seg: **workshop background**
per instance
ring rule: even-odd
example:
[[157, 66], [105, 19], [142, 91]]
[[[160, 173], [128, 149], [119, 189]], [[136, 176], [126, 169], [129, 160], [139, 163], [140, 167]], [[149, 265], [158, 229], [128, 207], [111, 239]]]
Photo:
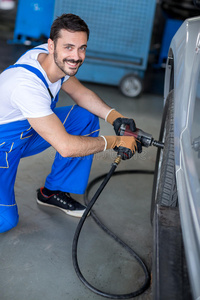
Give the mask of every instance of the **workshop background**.
[[[19, 56], [29, 49], [47, 41], [51, 24], [55, 17], [65, 13], [76, 13], [88, 23], [91, 33], [88, 44], [87, 57], [77, 76], [84, 84], [98, 94], [110, 106], [115, 108], [125, 116], [134, 118], [138, 127], [158, 138], [163, 106], [164, 73], [168, 50], [172, 37], [185, 19], [200, 14], [191, 1], [168, 0], [163, 1], [149, 0], [84, 0], [28, 0], [0, 0], [0, 72], [17, 60]], [[78, 278], [74, 270], [72, 260], [72, 242], [79, 220], [66, 215], [59, 210], [38, 206], [36, 202], [36, 190], [43, 185], [46, 177], [50, 170], [55, 153], [54, 149], [50, 148], [41, 154], [21, 160], [16, 180], [15, 191], [20, 217], [18, 226], [9, 232], [0, 235], [0, 300], [9, 300], [64, 299], [77, 300], [104, 299], [85, 287]], [[122, 161], [116, 170], [141, 170], [150, 172], [146, 174], [127, 174], [113, 177], [109, 182], [99, 198], [93, 209], [105, 225], [109, 228], [139, 254], [151, 273], [153, 236], [150, 220], [150, 205], [156, 154], [156, 147], [143, 148], [142, 154], [135, 154], [133, 158], [127, 161]], [[114, 294], [128, 294], [140, 288], [145, 279], [144, 273], [136, 260], [101, 230], [90, 215], [85, 222], [78, 246], [78, 257], [81, 270], [89, 282], [102, 291]], [[99, 176], [108, 172], [116, 156], [114, 151], [95, 154], [89, 182]], [[101, 134], [110, 135], [114, 134], [113, 128], [101, 120]], [[59, 106], [72, 105], [72, 100], [61, 92]], [[153, 299], [151, 286], [135, 299]], [[89, 195], [90, 199], [100, 184], [99, 182], [92, 187]], [[72, 195], [83, 204], [84, 195]]]

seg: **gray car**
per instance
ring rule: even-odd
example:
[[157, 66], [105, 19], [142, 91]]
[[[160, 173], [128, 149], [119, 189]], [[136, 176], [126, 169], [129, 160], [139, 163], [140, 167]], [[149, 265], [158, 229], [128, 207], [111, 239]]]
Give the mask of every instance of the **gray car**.
[[164, 143], [164, 150], [158, 150], [157, 157], [152, 200], [151, 219], [154, 229], [153, 291], [154, 299], [200, 299], [200, 17], [197, 17], [185, 20], [183, 24], [177, 32], [172, 40], [169, 50], [165, 74], [164, 99], [164, 107], [163, 116], [160, 133], [160, 138]]

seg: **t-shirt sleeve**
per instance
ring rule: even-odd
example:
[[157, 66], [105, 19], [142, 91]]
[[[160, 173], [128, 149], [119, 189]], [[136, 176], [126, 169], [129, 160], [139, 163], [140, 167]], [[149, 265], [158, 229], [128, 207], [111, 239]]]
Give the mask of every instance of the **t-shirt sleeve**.
[[18, 109], [25, 118], [34, 118], [47, 116], [53, 113], [52, 109], [51, 108], [51, 98], [48, 91], [44, 85], [40, 84], [34, 84], [34, 82], [28, 82], [26, 80], [26, 84], [21, 83], [23, 84], [18, 85], [15, 89], [12, 94], [12, 104], [15, 109]]

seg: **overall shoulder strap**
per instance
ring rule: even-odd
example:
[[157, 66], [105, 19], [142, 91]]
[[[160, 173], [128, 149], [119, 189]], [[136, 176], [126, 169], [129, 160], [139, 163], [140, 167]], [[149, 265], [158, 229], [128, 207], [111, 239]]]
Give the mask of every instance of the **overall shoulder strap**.
[[65, 77], [62, 77], [61, 80], [61, 87], [63, 83]]
[[41, 71], [34, 67], [27, 64], [15, 64], [10, 66], [5, 70], [12, 68], [22, 67], [30, 71], [40, 78], [42, 80], [46, 87], [51, 97], [52, 100], [53, 98], [53, 96], [50, 90], [47, 82]]

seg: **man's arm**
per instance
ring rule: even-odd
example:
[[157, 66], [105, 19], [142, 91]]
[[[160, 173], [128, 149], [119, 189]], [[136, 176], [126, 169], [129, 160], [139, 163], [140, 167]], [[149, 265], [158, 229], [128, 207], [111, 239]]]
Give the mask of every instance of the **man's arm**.
[[95, 153], [103, 151], [105, 146], [105, 140], [101, 137], [88, 137], [71, 135], [67, 133], [62, 123], [54, 113], [48, 116], [36, 118], [28, 118], [28, 120], [33, 129], [42, 137], [55, 148], [55, 150], [59, 152], [63, 157], [75, 157], [84, 156]]
[[[29, 123], [35, 131], [49, 143], [64, 157], [80, 157], [96, 153], [108, 149], [113, 149], [116, 147], [122, 147], [126, 152], [129, 151], [129, 158], [133, 155], [137, 148], [136, 142], [133, 136], [115, 136], [93, 137], [88, 137], [72, 135], [68, 134], [65, 129], [62, 123], [59, 119], [54, 113], [50, 115], [45, 117], [35, 118], [28, 118]], [[128, 159], [126, 157], [122, 159]]]
[[78, 105], [86, 109], [95, 115], [103, 119], [105, 119], [108, 113], [111, 109], [99, 96], [89, 89], [82, 85], [76, 77], [70, 77], [68, 80], [63, 83], [62, 88]]
[[[136, 151], [137, 147], [134, 137], [124, 136], [85, 137], [81, 136], [71, 135], [67, 133], [62, 123], [54, 113], [48, 116], [36, 118], [28, 118], [28, 120], [33, 129], [59, 152], [61, 156], [66, 157], [79, 157], [88, 155], [103, 151], [107, 149], [113, 149], [117, 147], [128, 148], [131, 152], [131, 156]], [[106, 118], [111, 109], [100, 97], [90, 90], [86, 88], [73, 76], [62, 85], [62, 89], [69, 94], [74, 101], [80, 106], [86, 109], [92, 113], [104, 119]], [[114, 120], [116, 116], [121, 117], [121, 115], [117, 112], [108, 115], [111, 120], [110, 115], [114, 115]], [[112, 124], [112, 120], [107, 121]]]

